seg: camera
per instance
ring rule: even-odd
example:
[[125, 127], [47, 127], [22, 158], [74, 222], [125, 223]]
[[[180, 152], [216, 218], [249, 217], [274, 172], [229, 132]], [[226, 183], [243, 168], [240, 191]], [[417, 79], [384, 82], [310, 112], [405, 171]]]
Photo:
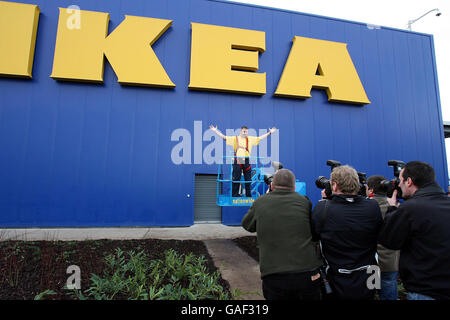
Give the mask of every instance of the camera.
[[[271, 184], [273, 180], [273, 174], [265, 174], [264, 177], [264, 181], [269, 187], [269, 192], [272, 191], [270, 187]], [[283, 166], [281, 162], [276, 161], [272, 161], [272, 167], [273, 167], [275, 171], [274, 170], [275, 174], [278, 170], [283, 169]]]
[[[320, 189], [325, 189], [325, 193], [327, 198], [330, 198], [332, 194], [331, 184], [328, 178], [327, 178], [323, 176], [319, 176], [315, 182], [316, 186]], [[357, 172], [360, 184], [360, 191], [359, 189], [358, 195], [364, 196], [365, 198], [366, 194], [366, 188], [367, 178], [366, 173], [361, 172]], [[331, 167], [331, 171], [336, 167], [340, 166], [342, 164], [338, 161], [334, 160], [327, 160], [327, 165]]]
[[360, 195], [364, 197], [366, 197], [366, 191], [367, 177], [366, 173], [361, 172], [357, 172], [360, 184], [360, 189], [358, 195]]
[[[319, 176], [316, 180], [315, 182], [316, 186], [320, 189], [325, 189], [325, 193], [327, 198], [331, 198], [332, 193], [331, 184], [328, 178], [327, 178], [323, 176]], [[326, 164], [331, 167], [331, 171], [336, 167], [340, 166], [342, 164], [338, 161], [334, 160], [327, 160]]]
[[402, 191], [400, 187], [399, 186], [400, 181], [399, 176], [401, 171], [404, 167], [406, 165], [405, 162], [398, 160], [389, 160], [388, 162], [388, 166], [392, 166], [393, 168], [395, 178], [391, 180], [384, 180], [380, 182], [380, 185], [383, 191], [385, 191], [388, 198], [391, 198], [393, 194], [394, 190], [397, 190], [397, 199], [402, 199]]

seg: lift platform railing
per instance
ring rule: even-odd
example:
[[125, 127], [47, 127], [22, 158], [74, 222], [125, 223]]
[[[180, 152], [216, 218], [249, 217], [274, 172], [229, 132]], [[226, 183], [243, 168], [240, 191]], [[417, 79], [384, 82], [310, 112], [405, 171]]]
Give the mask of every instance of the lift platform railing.
[[[264, 181], [264, 168], [260, 166], [262, 159], [268, 159], [265, 157], [238, 157], [243, 159], [248, 158], [251, 165], [251, 169], [252, 177], [251, 181], [244, 181], [242, 175], [240, 181], [233, 181], [232, 177], [232, 173], [235, 156], [224, 156], [224, 163], [219, 165], [217, 179], [217, 204], [220, 206], [250, 206], [260, 195], [265, 193], [268, 188]], [[232, 197], [232, 187], [233, 183], [237, 183], [246, 185], [250, 183], [252, 197]], [[220, 189], [220, 183], [223, 186], [228, 186], [227, 190], [221, 194]], [[229, 166], [228, 175], [223, 170], [224, 165]], [[224, 173], [228, 178], [224, 177]], [[223, 191], [226, 188], [222, 188]]]

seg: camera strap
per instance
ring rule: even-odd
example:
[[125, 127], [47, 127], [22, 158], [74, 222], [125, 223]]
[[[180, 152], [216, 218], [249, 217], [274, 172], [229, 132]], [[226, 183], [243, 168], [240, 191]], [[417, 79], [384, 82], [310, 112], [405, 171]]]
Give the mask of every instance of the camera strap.
[[[325, 222], [328, 212], [329, 200], [325, 199], [325, 206], [323, 214], [320, 220], [320, 232], [321, 232], [324, 226]], [[327, 273], [329, 266], [328, 262], [325, 257], [323, 253], [321, 241], [320, 240], [319, 244], [321, 255], [326, 266], [325, 270], [325, 274]]]

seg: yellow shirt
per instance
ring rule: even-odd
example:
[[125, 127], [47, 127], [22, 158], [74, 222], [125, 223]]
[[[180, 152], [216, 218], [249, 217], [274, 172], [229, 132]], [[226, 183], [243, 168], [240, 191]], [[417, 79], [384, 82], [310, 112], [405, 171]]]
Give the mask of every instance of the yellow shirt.
[[248, 153], [246, 149], [246, 143], [247, 145], [246, 139], [239, 136], [237, 138], [239, 146], [237, 149], [236, 140], [236, 136], [226, 136], [226, 144], [232, 146], [233, 146], [237, 156], [240, 157], [249, 157], [251, 152], [252, 147], [258, 145], [260, 141], [259, 137], [250, 136], [246, 137], [248, 138]]

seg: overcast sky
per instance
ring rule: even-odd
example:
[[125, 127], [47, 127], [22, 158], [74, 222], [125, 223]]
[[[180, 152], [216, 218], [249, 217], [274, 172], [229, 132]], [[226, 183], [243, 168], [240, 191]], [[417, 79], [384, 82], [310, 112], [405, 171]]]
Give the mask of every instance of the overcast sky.
[[[401, 29], [407, 29], [408, 21], [418, 18], [430, 10], [438, 8], [442, 14], [437, 18], [434, 11], [412, 24], [412, 31], [432, 34], [434, 38], [436, 59], [443, 121], [450, 122], [450, 0], [429, 0], [425, 1], [417, 0], [379, 0], [375, 1], [359, 0], [316, 0], [312, 1], [298, 0], [232, 0], [236, 2], [242, 2], [269, 7], [273, 7], [290, 10], [349, 20]], [[447, 159], [450, 172], [450, 138], [446, 139]]]

